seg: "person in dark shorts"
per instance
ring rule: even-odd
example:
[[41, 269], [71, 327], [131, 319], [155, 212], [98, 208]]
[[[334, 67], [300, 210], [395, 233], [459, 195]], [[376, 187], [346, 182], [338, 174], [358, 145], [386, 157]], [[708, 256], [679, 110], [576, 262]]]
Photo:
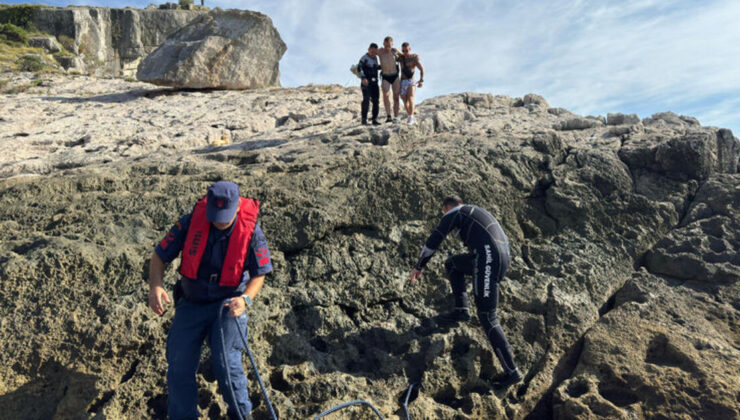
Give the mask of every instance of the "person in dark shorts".
[[[393, 38], [387, 35], [383, 42], [384, 47], [378, 50], [378, 55], [380, 59], [382, 83], [381, 84], [386, 115], [386, 122], [392, 122], [398, 120], [400, 104], [399, 98], [400, 92], [400, 71], [398, 62], [399, 56], [399, 51], [393, 47]], [[390, 95], [391, 89], [393, 93], [393, 117], [391, 117]]]

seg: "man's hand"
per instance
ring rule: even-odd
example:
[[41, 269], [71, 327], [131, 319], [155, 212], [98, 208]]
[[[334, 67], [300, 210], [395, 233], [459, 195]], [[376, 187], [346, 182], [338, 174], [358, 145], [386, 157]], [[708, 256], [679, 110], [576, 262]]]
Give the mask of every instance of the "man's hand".
[[231, 316], [236, 317], [240, 316], [244, 312], [246, 308], [246, 304], [243, 298], [241, 296], [235, 297], [229, 300], [224, 306], [229, 308]]
[[417, 84], [417, 87], [420, 88], [423, 86], [423, 81], [421, 80], [419, 80]]
[[362, 79], [361, 83], [363, 87], [364, 86], [368, 86], [368, 80], [366, 79]]
[[413, 269], [411, 273], [410, 281], [411, 285], [414, 285], [417, 280], [420, 279], [421, 275], [421, 270], [415, 269]]
[[149, 306], [156, 314], [160, 316], [164, 313], [165, 309], [162, 300], [165, 303], [169, 304], [170, 300], [166, 292], [162, 286], [156, 286], [149, 289]]

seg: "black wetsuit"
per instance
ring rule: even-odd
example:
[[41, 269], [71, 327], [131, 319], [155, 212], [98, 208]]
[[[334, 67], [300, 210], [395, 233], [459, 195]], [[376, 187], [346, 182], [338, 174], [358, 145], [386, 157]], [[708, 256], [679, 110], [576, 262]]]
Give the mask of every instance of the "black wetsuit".
[[498, 301], [498, 286], [510, 264], [509, 241], [495, 217], [483, 208], [472, 205], [462, 205], [449, 210], [444, 216], [423, 247], [416, 268], [421, 271], [449, 232], [455, 230], [465, 245], [470, 249], [470, 253], [452, 256], [445, 262], [445, 266], [455, 301], [456, 310], [468, 310], [469, 299], [465, 287], [465, 275], [472, 275], [475, 302], [479, 319], [487, 334], [496, 355], [507, 374], [516, 369], [510, 346], [499, 323], [496, 312]]
[[372, 110], [372, 120], [375, 121], [379, 113], [379, 97], [378, 74], [380, 66], [377, 56], [374, 58], [370, 57], [369, 54], [365, 54], [360, 60], [358, 64], [358, 71], [362, 79], [367, 79], [368, 83], [367, 86], [361, 86], [363, 97], [361, 108], [361, 117], [364, 124], [367, 120], [367, 115], [370, 102], [372, 100], [373, 109]]

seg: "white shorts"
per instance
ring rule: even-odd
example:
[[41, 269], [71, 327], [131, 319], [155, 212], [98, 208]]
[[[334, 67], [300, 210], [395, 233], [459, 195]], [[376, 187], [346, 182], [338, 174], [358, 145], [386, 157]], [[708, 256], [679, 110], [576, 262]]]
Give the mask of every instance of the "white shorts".
[[405, 96], [407, 95], [409, 88], [410, 88], [417, 85], [416, 81], [412, 79], [403, 79], [405, 80], [401, 80], [401, 84], [400, 95]]

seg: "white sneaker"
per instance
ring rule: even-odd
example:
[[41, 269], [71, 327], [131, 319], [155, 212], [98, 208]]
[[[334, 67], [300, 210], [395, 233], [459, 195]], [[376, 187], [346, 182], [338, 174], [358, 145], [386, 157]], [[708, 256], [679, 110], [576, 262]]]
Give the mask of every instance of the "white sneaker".
[[408, 117], [407, 124], [408, 124], [412, 125], [416, 123], [416, 120], [414, 115], [412, 115]]

